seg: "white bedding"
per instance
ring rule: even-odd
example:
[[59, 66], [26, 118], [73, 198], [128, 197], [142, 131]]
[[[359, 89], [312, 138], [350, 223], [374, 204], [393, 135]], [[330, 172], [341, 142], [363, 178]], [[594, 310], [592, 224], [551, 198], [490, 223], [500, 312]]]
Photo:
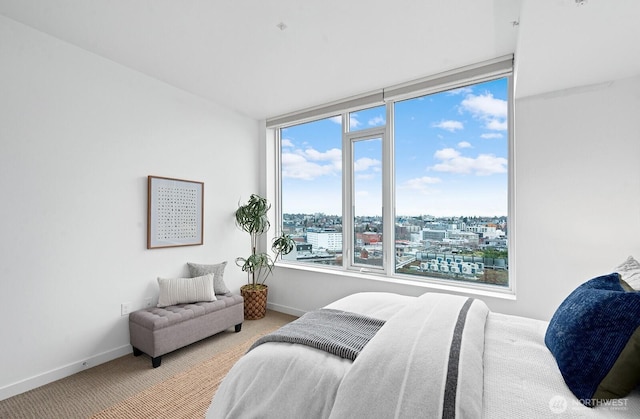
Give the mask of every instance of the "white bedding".
[[640, 389], [635, 389], [627, 398], [613, 401], [610, 406], [586, 407], [579, 402], [566, 385], [551, 353], [543, 342], [548, 322], [496, 313], [491, 313], [486, 324], [485, 342], [484, 417], [489, 418], [628, 418], [640, 418]]
[[340, 384], [330, 419], [353, 418], [405, 418], [462, 417], [477, 418], [481, 416], [482, 406], [484, 331], [489, 308], [481, 301], [447, 294], [427, 293], [417, 298], [392, 316], [364, 348]]
[[[238, 361], [228, 375], [238, 377], [224, 380], [215, 396], [214, 401], [207, 414], [207, 419], [220, 418], [237, 419], [260, 418], [268, 419], [299, 418], [301, 412], [306, 412], [304, 417], [328, 418], [334, 402], [337, 388], [353, 362], [317, 349], [301, 345], [285, 343], [266, 343], [257, 347]], [[328, 305], [326, 308], [349, 311], [381, 319], [386, 320], [416, 298], [396, 294], [374, 293], [360, 293], [352, 295]]]
[[[591, 409], [580, 404], [566, 386], [553, 358], [543, 342], [547, 322], [489, 312], [485, 328], [484, 353], [484, 374], [478, 387], [483, 385], [482, 408], [484, 418], [601, 417], [640, 418], [640, 390], [636, 389], [629, 397], [616, 402], [611, 406], [601, 406]], [[334, 406], [338, 389], [352, 366], [352, 362], [307, 346], [284, 343], [266, 343], [257, 347], [238, 361], [220, 386], [207, 413], [207, 418], [328, 418]], [[385, 293], [358, 293], [329, 304], [326, 308], [349, 311], [386, 320], [390, 319], [417, 298]], [[384, 391], [384, 382], [374, 382], [361, 390], [374, 395]], [[397, 322], [390, 321], [385, 327], [399, 327]]]

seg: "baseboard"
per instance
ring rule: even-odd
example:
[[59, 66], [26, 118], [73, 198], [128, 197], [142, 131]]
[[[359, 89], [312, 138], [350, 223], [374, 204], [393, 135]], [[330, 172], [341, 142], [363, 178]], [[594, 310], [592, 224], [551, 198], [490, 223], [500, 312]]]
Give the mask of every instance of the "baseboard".
[[132, 352], [131, 345], [128, 344], [96, 355], [49, 371], [0, 388], [0, 401], [36, 388], [72, 375], [84, 370], [126, 355]]
[[267, 302], [267, 308], [272, 310], [299, 317], [306, 313], [307, 312], [296, 308], [295, 308], [283, 305]]

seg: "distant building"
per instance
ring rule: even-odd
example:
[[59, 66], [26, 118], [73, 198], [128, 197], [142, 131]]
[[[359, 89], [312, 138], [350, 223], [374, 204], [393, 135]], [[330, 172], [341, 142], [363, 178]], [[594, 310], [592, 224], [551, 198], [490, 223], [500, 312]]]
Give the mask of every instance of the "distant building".
[[313, 248], [313, 245], [309, 243], [297, 243], [293, 251], [286, 255], [281, 256], [283, 260], [290, 260], [306, 262], [319, 263], [334, 265], [338, 262], [341, 264], [341, 254], [328, 253], [326, 249], [322, 249], [316, 252]]
[[464, 231], [459, 231], [449, 232], [449, 238], [453, 243], [453, 241], [458, 242], [462, 244], [467, 244], [477, 246], [479, 242], [479, 237], [477, 233], [470, 232]]
[[441, 241], [449, 237], [447, 231], [445, 230], [441, 230], [423, 229], [422, 232], [422, 240]]
[[293, 250], [289, 253], [281, 256], [283, 260], [297, 260], [302, 258], [307, 257], [312, 255], [312, 245], [307, 243], [302, 243], [296, 242], [296, 245]]
[[371, 232], [365, 232], [363, 233], [357, 233], [356, 235], [356, 239], [363, 245], [367, 245], [376, 244], [382, 242], [382, 235], [381, 233]]
[[504, 232], [498, 229], [494, 224], [488, 225], [480, 225], [468, 226], [467, 231], [476, 233], [483, 238], [492, 238], [504, 236]]
[[489, 247], [499, 249], [505, 249], [505, 251], [508, 247], [508, 241], [506, 238], [498, 237], [489, 237], [491, 238], [486, 238], [482, 240], [481, 245], [484, 249], [485, 248]]
[[450, 223], [444, 222], [430, 222], [425, 225], [426, 230], [427, 229], [432, 230], [457, 230], [458, 227], [457, 224]]
[[312, 244], [314, 249], [321, 249], [321, 248], [336, 252], [342, 251], [342, 233], [337, 232], [333, 231], [307, 231], [307, 243]]

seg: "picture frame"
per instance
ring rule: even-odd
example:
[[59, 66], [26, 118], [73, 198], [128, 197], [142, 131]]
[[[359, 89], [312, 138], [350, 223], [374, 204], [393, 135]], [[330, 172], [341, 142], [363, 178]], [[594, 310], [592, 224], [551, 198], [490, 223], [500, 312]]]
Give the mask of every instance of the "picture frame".
[[204, 206], [204, 183], [195, 181], [155, 176], [148, 176], [148, 203], [147, 248], [151, 249], [182, 246], [203, 245]]

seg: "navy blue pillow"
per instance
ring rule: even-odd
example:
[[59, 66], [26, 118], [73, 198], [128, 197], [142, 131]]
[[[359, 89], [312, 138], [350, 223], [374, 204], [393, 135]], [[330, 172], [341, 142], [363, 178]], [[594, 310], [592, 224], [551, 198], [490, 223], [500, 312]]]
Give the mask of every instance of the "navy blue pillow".
[[628, 290], [618, 274], [614, 273], [595, 278], [582, 284], [569, 295], [558, 308], [551, 320], [545, 335], [545, 343], [554, 356], [566, 383], [576, 397], [585, 405], [591, 407], [598, 405], [600, 401], [624, 397], [640, 383], [640, 293]]

